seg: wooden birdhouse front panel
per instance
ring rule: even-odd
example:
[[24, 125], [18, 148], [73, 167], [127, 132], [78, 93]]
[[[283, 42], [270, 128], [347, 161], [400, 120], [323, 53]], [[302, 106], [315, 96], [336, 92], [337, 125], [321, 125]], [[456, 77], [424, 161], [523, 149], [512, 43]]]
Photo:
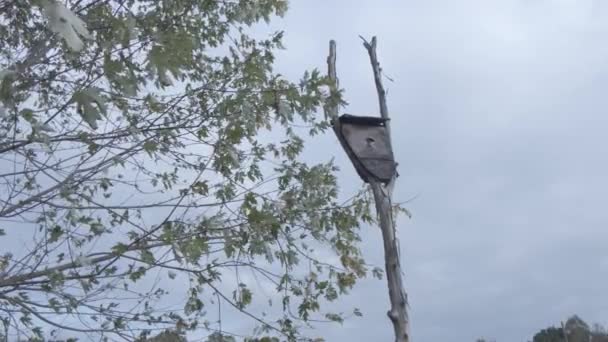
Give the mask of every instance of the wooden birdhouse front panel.
[[371, 177], [383, 182], [388, 182], [393, 176], [396, 170], [394, 158], [390, 143], [389, 137], [383, 121], [378, 118], [343, 116], [340, 123], [340, 135], [349, 150], [349, 155], [361, 177], [366, 181]]

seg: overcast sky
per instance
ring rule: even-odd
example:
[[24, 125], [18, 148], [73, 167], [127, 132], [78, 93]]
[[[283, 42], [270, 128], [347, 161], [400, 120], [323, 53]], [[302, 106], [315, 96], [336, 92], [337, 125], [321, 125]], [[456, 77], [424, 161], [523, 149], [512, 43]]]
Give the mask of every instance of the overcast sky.
[[[286, 19], [274, 22], [273, 27], [286, 30], [286, 51], [279, 57], [279, 69], [296, 78], [304, 68], [324, 67], [330, 37], [338, 41], [338, 74], [349, 104], [346, 112], [363, 115], [377, 115], [377, 102], [368, 58], [357, 35], [378, 36], [380, 62], [394, 83], [387, 82], [394, 135], [395, 154], [400, 164], [395, 200], [400, 201], [419, 196], [407, 205], [414, 218], [398, 220], [403, 262], [411, 307], [413, 342], [472, 341], [482, 336], [504, 342], [529, 340], [536, 331], [576, 313], [589, 322], [608, 323], [608, 239], [606, 197], [608, 186], [608, 137], [604, 134], [608, 125], [608, 3], [604, 0], [357, 0], [293, 0]], [[372, 280], [361, 283], [344, 303], [346, 308], [354, 303], [364, 312], [364, 318], [349, 320], [343, 328], [325, 326], [327, 341], [392, 341], [392, 330], [385, 313], [389, 306], [385, 281]], [[341, 166], [345, 191], [356, 189], [361, 183], [332, 135], [309, 143], [310, 154], [319, 157], [331, 150], [326, 145], [333, 143]], [[365, 234], [366, 258], [377, 265], [383, 266], [380, 232], [372, 227]]]
[[[286, 50], [278, 55], [277, 69], [294, 79], [315, 66], [325, 72], [329, 38], [338, 40], [338, 74], [349, 105], [344, 112], [361, 115], [378, 115], [377, 100], [369, 60], [358, 36], [378, 36], [378, 53], [383, 69], [394, 82], [386, 81], [393, 133], [393, 143], [400, 173], [395, 192], [395, 202], [415, 198], [406, 205], [413, 215], [411, 220], [401, 217], [398, 224], [410, 308], [413, 342], [474, 342], [479, 336], [502, 342], [527, 342], [538, 330], [557, 323], [576, 313], [588, 322], [608, 323], [608, 209], [605, 204], [608, 191], [608, 115], [608, 0], [291, 0], [291, 8], [286, 18], [274, 21], [271, 28], [285, 30]], [[334, 309], [348, 311], [358, 306], [365, 316], [347, 320], [343, 327], [321, 324], [318, 329], [328, 342], [351, 341], [393, 341], [393, 332], [385, 311], [390, 307], [386, 282], [372, 279], [360, 283], [349, 297], [343, 297]], [[360, 188], [362, 183], [331, 132], [307, 142], [307, 155], [310, 160], [327, 161], [334, 152], [341, 171], [344, 196]], [[370, 226], [363, 231], [366, 261], [384, 267], [380, 230]], [[245, 331], [250, 323], [240, 315], [225, 320], [226, 330]]]

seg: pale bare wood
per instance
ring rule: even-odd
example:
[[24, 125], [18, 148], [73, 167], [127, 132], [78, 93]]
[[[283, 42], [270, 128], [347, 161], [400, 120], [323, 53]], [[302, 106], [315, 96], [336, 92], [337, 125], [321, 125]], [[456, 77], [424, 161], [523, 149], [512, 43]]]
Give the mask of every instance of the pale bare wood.
[[381, 117], [387, 120], [386, 125], [389, 136], [390, 134], [390, 120], [386, 97], [386, 92], [382, 80], [382, 70], [378, 61], [377, 56], [376, 50], [377, 42], [377, 38], [375, 37], [372, 38], [371, 43], [366, 40], [360, 36], [363, 41], [364, 46], [368, 52], [372, 66], [375, 84], [377, 89], [379, 105]]
[[[378, 181], [370, 180], [370, 184], [373, 192], [382, 233], [385, 253], [385, 265], [391, 308], [387, 313], [393, 325], [396, 342], [409, 342], [409, 316], [407, 310], [408, 302], [407, 295], [404, 288], [401, 269], [399, 245], [392, 213], [392, 202], [391, 197], [395, 179], [395, 175], [386, 188]], [[387, 120], [386, 125], [390, 140], [390, 120], [386, 97], [386, 91], [383, 85], [382, 78], [382, 71], [376, 54], [377, 38], [373, 37], [370, 43], [362, 37], [364, 46], [368, 52], [373, 71], [378, 98], [381, 117]]]
[[[337, 77], [336, 62], [337, 55], [336, 52], [336, 42], [333, 40], [330, 41], [329, 54], [327, 59], [328, 71], [328, 76], [331, 81], [330, 88], [330, 92], [333, 94], [338, 91], [339, 87], [339, 81]], [[333, 106], [328, 106], [326, 115], [329, 115], [330, 119], [334, 121], [334, 130], [337, 126], [337, 121], [339, 109], [337, 105]]]

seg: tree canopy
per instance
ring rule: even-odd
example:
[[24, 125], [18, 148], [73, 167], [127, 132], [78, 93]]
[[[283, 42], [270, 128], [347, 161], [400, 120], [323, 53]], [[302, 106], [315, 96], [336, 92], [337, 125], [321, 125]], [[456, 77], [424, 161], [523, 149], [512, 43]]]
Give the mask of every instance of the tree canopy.
[[[320, 320], [339, 321], [351, 313], [329, 312], [323, 304], [335, 300], [371, 271], [379, 276], [381, 271], [367, 267], [359, 249], [359, 224], [372, 221], [368, 192], [340, 195], [336, 174], [337, 167], [330, 161], [309, 164], [301, 157], [306, 137], [324, 133], [330, 126], [322, 114], [327, 107], [344, 103], [341, 92], [318, 70], [304, 71], [301, 80], [291, 82], [273, 69], [275, 51], [282, 48], [282, 31], [255, 38], [254, 26], [286, 13], [286, 0], [38, 0], [24, 1], [0, 0], [0, 252], [0, 319], [3, 336], [25, 340], [78, 337], [115, 340], [144, 339], [165, 329], [204, 332], [210, 341], [228, 340], [215, 308], [230, 308], [257, 326], [246, 337], [252, 341], [315, 340], [301, 328]], [[271, 289], [267, 298], [255, 288]]]
[[533, 342], [561, 342], [565, 341], [572, 342], [604, 342], [608, 341], [608, 335], [605, 328], [602, 325], [595, 323], [592, 328], [583, 320], [578, 315], [572, 315], [562, 327], [549, 327], [540, 331], [534, 335]]

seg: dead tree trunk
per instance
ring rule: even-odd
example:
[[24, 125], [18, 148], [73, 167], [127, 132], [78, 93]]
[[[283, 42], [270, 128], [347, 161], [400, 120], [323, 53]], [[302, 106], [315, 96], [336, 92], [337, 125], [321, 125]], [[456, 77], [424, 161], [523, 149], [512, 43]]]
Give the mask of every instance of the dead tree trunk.
[[[383, 236], [385, 255], [385, 266], [391, 304], [391, 308], [388, 315], [393, 324], [396, 342], [409, 342], [409, 319], [407, 311], [407, 295], [404, 289], [403, 283], [401, 275], [399, 244], [396, 236], [395, 224], [393, 220], [391, 197], [395, 179], [393, 178], [386, 187], [374, 180], [370, 180], [370, 184], [373, 192], [377, 210], [380, 221], [380, 226]], [[373, 37], [371, 43], [367, 42], [364, 38], [364, 45], [368, 52], [373, 70], [378, 97], [381, 117], [387, 120], [386, 125], [390, 137], [390, 121], [386, 99], [386, 92], [383, 85], [381, 69], [377, 57], [376, 52], [377, 38]]]
[[[408, 302], [407, 295], [404, 289], [401, 273], [399, 246], [396, 235], [391, 198], [395, 179], [395, 175], [386, 186], [380, 181], [373, 179], [368, 179], [373, 193], [383, 238], [385, 257], [385, 268], [391, 305], [391, 309], [387, 313], [393, 325], [396, 342], [409, 342], [409, 319], [407, 310]], [[386, 99], [386, 92], [383, 85], [381, 69], [377, 59], [376, 50], [377, 39], [373, 36], [371, 43], [362, 38], [369, 55], [373, 71], [378, 97], [381, 117], [387, 120], [385, 124], [390, 139], [390, 121]], [[333, 83], [332, 91], [339, 89], [336, 68], [336, 43], [331, 40], [328, 61], [328, 74]], [[338, 134], [339, 125], [338, 120], [338, 105], [328, 108], [327, 113], [334, 121], [334, 131]]]

